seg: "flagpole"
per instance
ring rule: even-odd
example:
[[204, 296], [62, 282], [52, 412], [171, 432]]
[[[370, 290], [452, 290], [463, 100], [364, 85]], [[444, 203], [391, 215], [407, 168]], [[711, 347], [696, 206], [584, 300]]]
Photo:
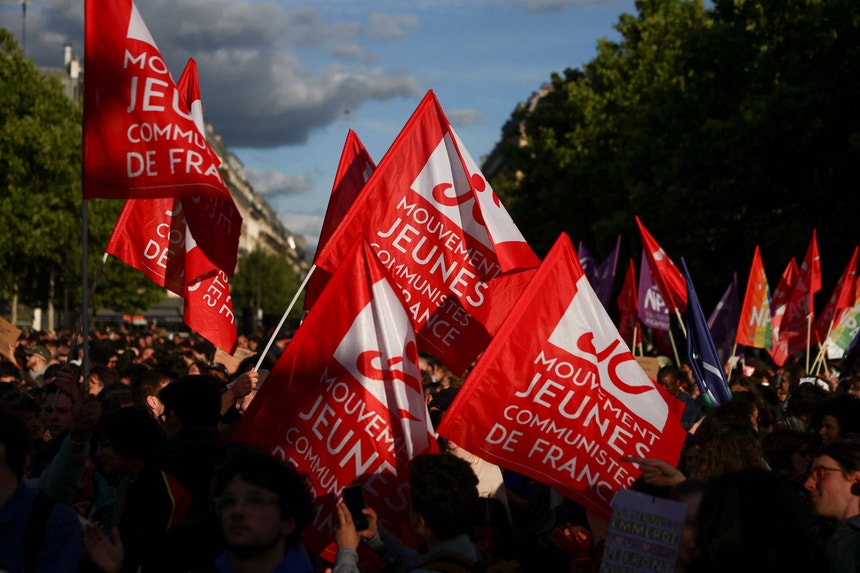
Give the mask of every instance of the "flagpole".
[[[634, 326], [633, 337], [631, 343], [631, 347], [633, 350], [635, 356], [636, 349], [637, 347], [636, 343], [638, 331], [638, 324]], [[641, 346], [640, 348], [640, 357], [641, 355]]]
[[686, 329], [680, 312], [677, 307], [674, 307], [674, 311], [679, 323], [680, 327], [685, 338], [686, 340], [687, 334]]
[[809, 356], [811, 345], [811, 339], [812, 317], [812, 312], [807, 317], [807, 329], [806, 352], [806, 368], [807, 374], [809, 371]]
[[82, 260], [81, 264], [82, 274], [82, 314], [81, 321], [83, 353], [81, 367], [81, 374], [86, 377], [89, 373], [88, 313], [89, 315], [88, 276], [87, 260], [88, 258], [88, 199], [82, 199]]
[[257, 363], [254, 368], [255, 372], [259, 370], [276, 337], [286, 320], [289, 313], [294, 306], [298, 298], [305, 288], [317, 265], [312, 265], [303, 281], [297, 290], [292, 300], [283, 314], [278, 324], [272, 334], [266, 346], [260, 356]]
[[827, 349], [829, 345], [828, 343], [836, 317], [834, 316], [831, 320], [825, 337], [823, 342], [819, 344], [819, 351], [813, 364], [813, 369], [815, 369], [818, 363], [824, 360]]
[[669, 336], [672, 347], [677, 365], [679, 368], [681, 364], [675, 342], [674, 337], [672, 333], [671, 326], [668, 332]]

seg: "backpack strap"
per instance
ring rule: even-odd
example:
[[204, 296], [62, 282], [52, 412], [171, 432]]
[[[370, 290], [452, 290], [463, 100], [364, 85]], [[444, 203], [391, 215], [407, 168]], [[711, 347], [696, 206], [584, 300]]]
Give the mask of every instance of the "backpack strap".
[[29, 573], [35, 572], [38, 565], [40, 552], [44, 544], [49, 518], [56, 502], [45, 495], [37, 494], [34, 501], [26, 526], [23, 541], [24, 554], [23, 558], [24, 572]]

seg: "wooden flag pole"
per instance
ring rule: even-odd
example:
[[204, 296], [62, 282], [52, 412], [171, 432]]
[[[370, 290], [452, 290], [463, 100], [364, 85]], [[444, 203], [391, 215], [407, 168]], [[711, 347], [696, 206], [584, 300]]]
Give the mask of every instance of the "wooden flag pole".
[[806, 362], [805, 360], [807, 374], [809, 372], [809, 366], [810, 368], [809, 360], [809, 356], [811, 344], [812, 315], [810, 312], [807, 317], [807, 329], [806, 352]]
[[300, 295], [304, 290], [308, 282], [316, 267], [316, 265], [312, 265], [307, 274], [281, 318], [278, 324], [272, 334], [266, 346], [260, 356], [254, 368], [254, 371], [258, 371], [261, 367], [262, 363], [275, 340], [277, 335], [282, 327]]

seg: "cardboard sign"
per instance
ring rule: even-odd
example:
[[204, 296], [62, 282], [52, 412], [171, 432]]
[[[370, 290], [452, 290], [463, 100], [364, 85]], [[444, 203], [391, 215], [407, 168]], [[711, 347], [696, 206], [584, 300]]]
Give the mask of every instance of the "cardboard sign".
[[0, 353], [5, 355], [10, 354], [6, 357], [14, 361], [14, 355], [12, 357], [10, 347], [14, 351], [18, 339], [22, 331], [11, 323], [2, 317], [0, 317]]

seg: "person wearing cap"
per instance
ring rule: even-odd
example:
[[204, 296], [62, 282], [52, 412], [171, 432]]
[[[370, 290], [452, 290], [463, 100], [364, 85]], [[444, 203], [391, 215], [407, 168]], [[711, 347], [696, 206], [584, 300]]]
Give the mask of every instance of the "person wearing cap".
[[25, 351], [27, 358], [26, 362], [27, 374], [32, 381], [40, 385], [42, 383], [45, 371], [50, 363], [53, 359], [53, 355], [48, 348], [42, 345], [38, 345]]

